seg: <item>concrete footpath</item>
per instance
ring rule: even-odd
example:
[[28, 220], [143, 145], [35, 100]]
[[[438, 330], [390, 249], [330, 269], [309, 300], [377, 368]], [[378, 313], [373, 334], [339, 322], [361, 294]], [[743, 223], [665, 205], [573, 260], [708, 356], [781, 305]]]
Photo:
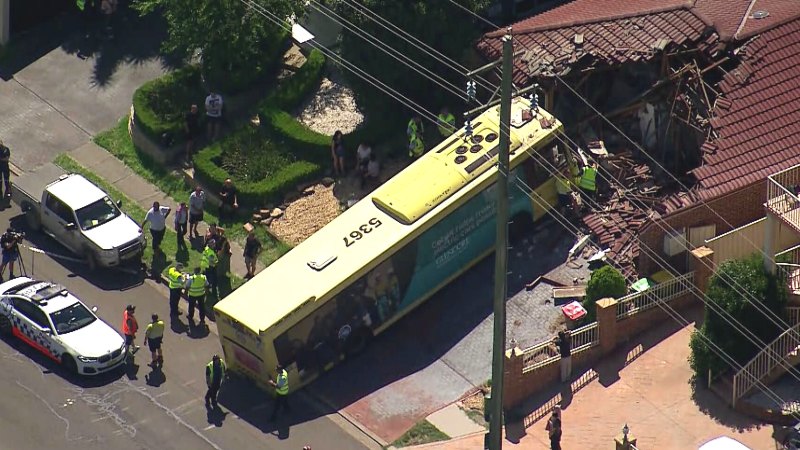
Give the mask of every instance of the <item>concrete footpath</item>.
[[[67, 153], [77, 163], [93, 172], [107, 181], [122, 193], [134, 201], [145, 210], [151, 209], [153, 201], [157, 201], [162, 205], [170, 206], [174, 210], [177, 205], [176, 200], [188, 201], [189, 191], [186, 195], [186, 199], [173, 199], [162, 192], [156, 187], [135, 173], [121, 161], [104, 149], [91, 141]], [[231, 240], [230, 242], [232, 254], [230, 264], [230, 272], [242, 277], [247, 271], [242, 256], [243, 250], [239, 244]], [[202, 223], [198, 228], [203, 233], [207, 230], [207, 223]], [[263, 270], [263, 265], [259, 264], [257, 271]]]

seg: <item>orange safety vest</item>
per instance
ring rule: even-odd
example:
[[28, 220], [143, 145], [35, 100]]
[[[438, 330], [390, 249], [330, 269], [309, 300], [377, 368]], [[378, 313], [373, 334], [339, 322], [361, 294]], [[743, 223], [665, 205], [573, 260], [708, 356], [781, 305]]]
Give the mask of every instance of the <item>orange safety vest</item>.
[[[125, 310], [123, 316], [123, 334], [132, 336], [135, 335], [138, 330], [138, 324], [135, 317], [129, 316], [129, 311]], [[133, 326], [130, 328], [128, 324], [130, 318]]]

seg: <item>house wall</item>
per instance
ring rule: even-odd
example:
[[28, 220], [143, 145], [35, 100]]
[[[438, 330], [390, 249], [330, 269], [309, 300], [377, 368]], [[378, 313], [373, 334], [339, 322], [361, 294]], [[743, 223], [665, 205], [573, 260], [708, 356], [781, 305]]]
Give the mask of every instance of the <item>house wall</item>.
[[[673, 257], [667, 257], [663, 250], [664, 237], [666, 233], [662, 227], [667, 230], [687, 228], [713, 224], [716, 226], [716, 236], [756, 220], [764, 216], [763, 204], [766, 200], [766, 179], [725, 195], [671, 214], [659, 220], [665, 224], [650, 223], [640, 233], [639, 238], [641, 247], [647, 247], [678, 269], [686, 269], [686, 265], [689, 258], [686, 251]], [[637, 265], [639, 272], [642, 276], [649, 275], [662, 269], [658, 261], [654, 260], [645, 251], [641, 251]], [[755, 252], [760, 250], [760, 242], [759, 247], [751, 249]]]

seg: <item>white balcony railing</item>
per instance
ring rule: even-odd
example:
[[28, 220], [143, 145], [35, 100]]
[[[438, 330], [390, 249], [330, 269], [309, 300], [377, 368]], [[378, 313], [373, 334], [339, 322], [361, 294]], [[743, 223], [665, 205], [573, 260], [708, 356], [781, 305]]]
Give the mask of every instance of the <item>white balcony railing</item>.
[[634, 314], [657, 306], [659, 302], [667, 302], [676, 298], [686, 293], [691, 292], [694, 287], [694, 272], [690, 272], [656, 285], [644, 291], [627, 295], [617, 300], [617, 321]]
[[765, 207], [796, 230], [800, 231], [800, 197], [797, 195], [800, 191], [800, 164], [772, 175], [768, 176], [767, 196]]

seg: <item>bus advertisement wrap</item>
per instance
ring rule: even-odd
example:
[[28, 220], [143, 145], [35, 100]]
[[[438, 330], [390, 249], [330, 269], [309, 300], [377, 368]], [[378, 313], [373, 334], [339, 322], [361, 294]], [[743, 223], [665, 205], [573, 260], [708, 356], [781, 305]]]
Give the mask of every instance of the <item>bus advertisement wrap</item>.
[[[479, 193], [385, 260], [274, 340], [278, 360], [286, 366], [295, 363], [302, 381], [329, 369], [347, 355], [361, 350], [373, 332], [465, 270], [488, 252], [494, 246], [496, 227], [495, 215], [496, 203], [496, 192], [493, 185]], [[531, 202], [525, 193], [512, 184], [509, 190], [511, 218], [522, 212], [533, 215]], [[513, 170], [512, 177], [521, 176], [522, 170]]]

